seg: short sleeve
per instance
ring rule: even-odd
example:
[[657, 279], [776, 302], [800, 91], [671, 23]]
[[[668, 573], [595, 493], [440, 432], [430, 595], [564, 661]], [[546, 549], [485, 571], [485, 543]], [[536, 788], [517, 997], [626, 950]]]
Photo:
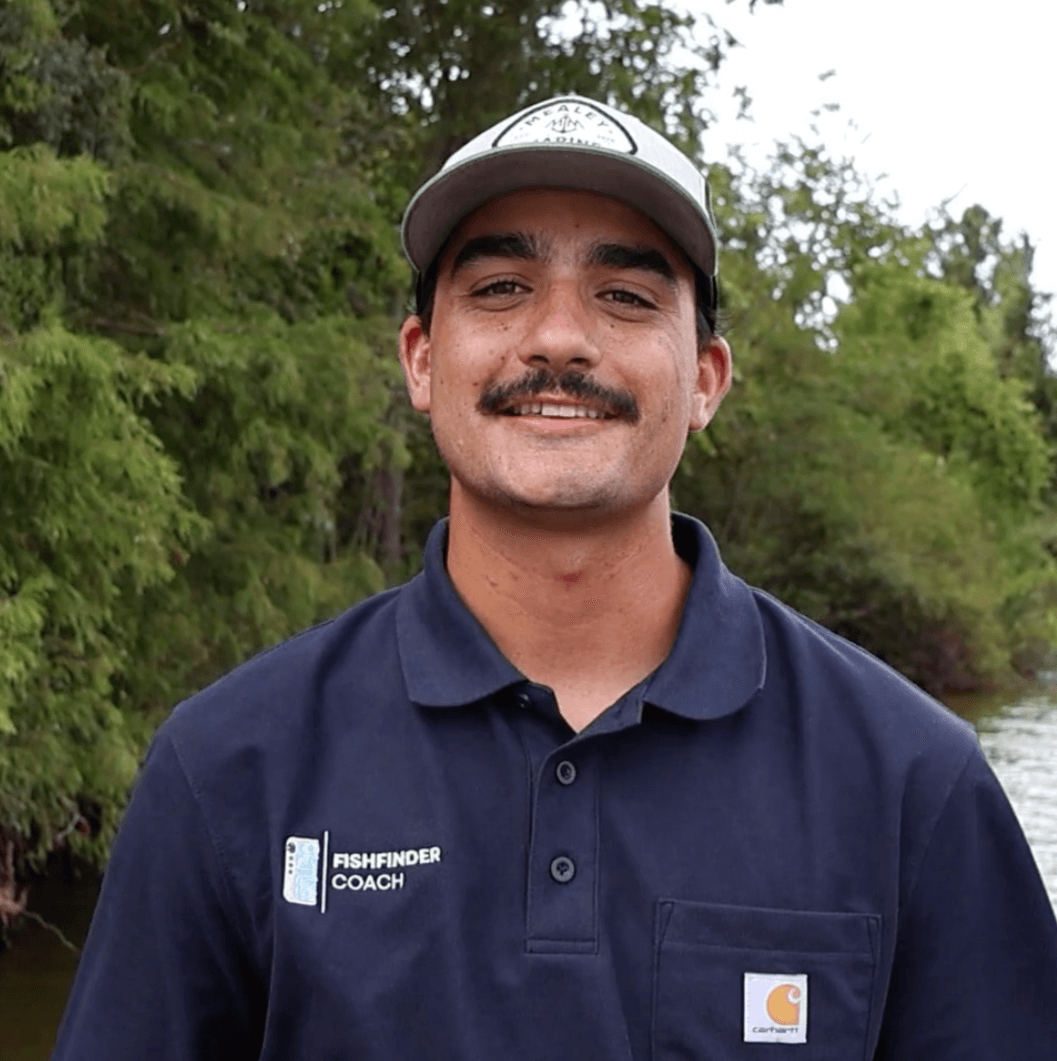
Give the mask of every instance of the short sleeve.
[[96, 909], [60, 1029], [53, 1061], [97, 1061], [101, 1058], [120, 1058], [124, 1061], [202, 1061], [218, 1057], [233, 1061], [258, 1057], [263, 1033], [264, 990], [247, 957], [245, 929], [240, 933], [231, 885], [186, 775], [163, 727], [152, 746], [113, 848]]
[[1057, 1041], [1057, 921], [1030, 850], [1010, 804], [981, 752], [974, 751], [956, 782], [937, 821], [917, 877], [900, 913], [895, 953], [876, 1061], [1005, 1061], [1051, 1061]]

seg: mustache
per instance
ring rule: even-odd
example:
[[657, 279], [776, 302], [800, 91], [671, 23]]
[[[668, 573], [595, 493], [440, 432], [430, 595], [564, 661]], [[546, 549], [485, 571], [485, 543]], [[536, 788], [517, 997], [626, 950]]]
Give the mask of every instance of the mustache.
[[624, 419], [633, 424], [637, 423], [640, 415], [638, 405], [633, 395], [627, 391], [606, 387], [584, 373], [570, 369], [558, 374], [550, 368], [538, 367], [507, 383], [490, 385], [483, 390], [477, 402], [477, 410], [484, 414], [498, 414], [508, 407], [544, 393], [553, 394], [559, 393], [603, 408], [606, 413]]

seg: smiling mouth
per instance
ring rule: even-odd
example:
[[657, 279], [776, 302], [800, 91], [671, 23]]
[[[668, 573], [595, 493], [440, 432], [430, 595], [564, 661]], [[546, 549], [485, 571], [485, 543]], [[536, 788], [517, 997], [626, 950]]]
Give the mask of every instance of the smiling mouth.
[[477, 411], [485, 415], [526, 416], [555, 420], [620, 420], [629, 425], [638, 424], [640, 414], [636, 400], [629, 391], [603, 385], [589, 375], [570, 369], [558, 374], [546, 366], [528, 370], [521, 376], [506, 383], [492, 383], [484, 389], [477, 402]]
[[502, 411], [501, 415], [512, 416], [523, 416], [532, 415], [563, 419], [614, 419], [613, 415], [607, 413], [599, 409], [582, 405], [542, 402], [521, 402]]

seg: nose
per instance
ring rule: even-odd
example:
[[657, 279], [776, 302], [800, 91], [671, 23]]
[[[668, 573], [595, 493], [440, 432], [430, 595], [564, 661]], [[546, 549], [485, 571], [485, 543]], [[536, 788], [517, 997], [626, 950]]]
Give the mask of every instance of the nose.
[[537, 303], [529, 325], [530, 331], [522, 347], [521, 357], [524, 362], [533, 367], [548, 367], [558, 373], [566, 369], [587, 370], [597, 365], [601, 356], [588, 307], [584, 305], [583, 295], [575, 282], [555, 282], [537, 295]]

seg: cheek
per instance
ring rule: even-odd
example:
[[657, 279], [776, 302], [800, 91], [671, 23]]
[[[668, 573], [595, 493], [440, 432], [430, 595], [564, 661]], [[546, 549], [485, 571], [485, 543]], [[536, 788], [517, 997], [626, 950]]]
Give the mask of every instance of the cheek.
[[435, 387], [443, 392], [443, 402], [455, 405], [475, 405], [482, 391], [501, 374], [502, 360], [498, 353], [501, 346], [494, 329], [488, 337], [459, 329], [459, 333], [440, 334], [435, 342]]
[[688, 357], [685, 342], [681, 342], [682, 336], [677, 336], [665, 343], [663, 352], [667, 371], [665, 382], [658, 381], [656, 392], [662, 399], [662, 422], [688, 419], [692, 411], [697, 388], [697, 371], [696, 350], [692, 358]]

